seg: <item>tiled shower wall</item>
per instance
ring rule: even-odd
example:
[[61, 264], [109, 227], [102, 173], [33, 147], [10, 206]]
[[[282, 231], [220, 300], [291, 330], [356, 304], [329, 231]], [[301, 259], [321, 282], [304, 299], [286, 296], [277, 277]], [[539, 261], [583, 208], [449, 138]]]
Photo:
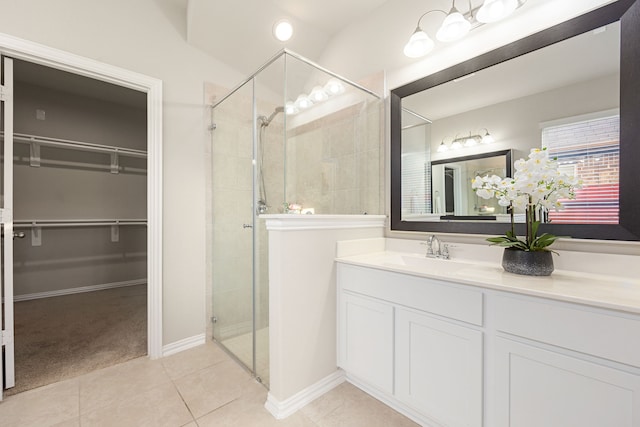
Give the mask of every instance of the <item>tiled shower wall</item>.
[[299, 204], [306, 208], [313, 208], [316, 214], [381, 214], [384, 209], [383, 203], [384, 181], [382, 138], [382, 105], [380, 99], [362, 102], [299, 127], [287, 131], [286, 202]]

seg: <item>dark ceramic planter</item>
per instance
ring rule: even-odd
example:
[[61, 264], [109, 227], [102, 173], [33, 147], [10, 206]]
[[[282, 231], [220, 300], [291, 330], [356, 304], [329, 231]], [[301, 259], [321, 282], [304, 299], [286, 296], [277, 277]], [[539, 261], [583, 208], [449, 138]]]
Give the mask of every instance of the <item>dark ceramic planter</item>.
[[502, 260], [502, 265], [505, 271], [516, 274], [534, 276], [549, 276], [554, 270], [552, 255], [551, 251], [525, 251], [509, 248], [505, 248]]

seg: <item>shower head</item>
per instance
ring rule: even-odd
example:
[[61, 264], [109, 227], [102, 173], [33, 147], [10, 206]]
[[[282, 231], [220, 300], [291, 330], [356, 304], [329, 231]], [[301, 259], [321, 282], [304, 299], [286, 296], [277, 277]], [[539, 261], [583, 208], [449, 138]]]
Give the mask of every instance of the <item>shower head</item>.
[[260, 125], [263, 127], [267, 127], [275, 117], [278, 113], [280, 113], [284, 112], [284, 107], [282, 106], [278, 106], [274, 110], [269, 117], [263, 116], [259, 116], [258, 119], [260, 121]]

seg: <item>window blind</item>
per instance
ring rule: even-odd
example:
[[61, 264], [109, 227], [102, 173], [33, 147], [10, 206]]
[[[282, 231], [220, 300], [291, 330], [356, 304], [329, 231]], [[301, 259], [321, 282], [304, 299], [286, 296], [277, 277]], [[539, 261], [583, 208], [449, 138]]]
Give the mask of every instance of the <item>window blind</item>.
[[552, 223], [609, 224], [619, 224], [619, 115], [611, 116], [542, 128], [542, 145], [548, 149], [550, 157], [557, 158], [560, 170], [578, 177], [583, 181], [583, 188], [576, 191], [576, 199], [562, 201], [566, 208], [560, 212], [551, 211], [548, 216]]

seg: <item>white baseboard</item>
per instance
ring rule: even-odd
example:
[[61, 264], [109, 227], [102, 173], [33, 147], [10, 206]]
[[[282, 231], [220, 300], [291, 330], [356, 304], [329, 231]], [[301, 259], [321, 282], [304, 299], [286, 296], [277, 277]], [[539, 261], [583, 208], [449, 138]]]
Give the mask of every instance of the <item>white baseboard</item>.
[[206, 343], [206, 336], [204, 333], [198, 335], [186, 338], [163, 346], [162, 351], [162, 356], [164, 357], [168, 356], [202, 345]]
[[102, 284], [70, 288], [59, 290], [34, 293], [19, 295], [14, 295], [14, 302], [30, 300], [60, 296], [80, 293], [97, 291], [114, 288], [131, 286], [145, 284], [147, 283], [147, 278], [140, 279]]
[[345, 373], [341, 369], [337, 371], [294, 395], [280, 402], [270, 392], [264, 407], [277, 419], [283, 419], [293, 414], [300, 409], [331, 390], [345, 381]]

